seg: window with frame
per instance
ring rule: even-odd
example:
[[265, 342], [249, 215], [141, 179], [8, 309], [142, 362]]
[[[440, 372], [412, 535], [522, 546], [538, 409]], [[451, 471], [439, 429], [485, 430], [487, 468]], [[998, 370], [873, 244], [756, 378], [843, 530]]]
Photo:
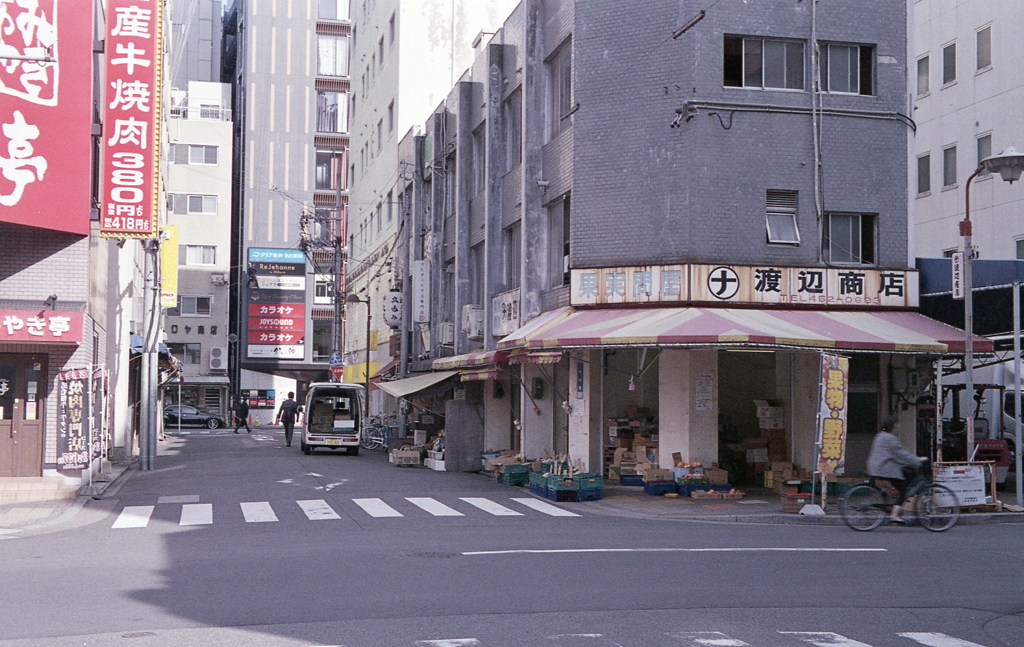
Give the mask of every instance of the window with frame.
[[350, 3], [349, 0], [319, 0], [319, 4], [318, 17], [322, 19], [335, 20], [349, 20]]
[[392, 14], [389, 20], [388, 27], [389, 40], [389, 44], [393, 44], [395, 40], [396, 32], [396, 18], [395, 14]]
[[930, 153], [922, 155], [917, 158], [917, 195], [929, 194], [931, 190], [930, 183]]
[[394, 101], [393, 101], [388, 105], [387, 112], [387, 130], [388, 134], [394, 133], [395, 122]]
[[803, 90], [805, 86], [804, 73], [804, 45], [802, 41], [746, 37], [730, 35], [724, 36], [723, 83], [726, 87], [738, 87]]
[[955, 187], [957, 183], [957, 148], [955, 145], [943, 149], [943, 188]]
[[382, 229], [382, 212], [383, 214], [382, 204], [378, 203], [375, 210], [374, 214], [375, 220], [375, 229], [378, 234]]
[[217, 215], [218, 201], [218, 196], [213, 195], [180, 194], [170, 193], [167, 196], [167, 207], [169, 212], [178, 215], [199, 215], [208, 216]]
[[333, 321], [329, 320], [314, 320], [312, 328], [313, 354], [312, 361], [317, 362], [325, 362], [329, 361], [335, 342], [333, 332]]
[[471, 194], [475, 196], [484, 190], [486, 182], [486, 123], [472, 133], [472, 138], [473, 156], [472, 160], [473, 166], [473, 185]]
[[386, 197], [385, 206], [386, 216], [386, 220], [389, 226], [393, 220], [394, 208], [395, 204], [394, 203], [393, 191], [389, 191]]
[[179, 263], [186, 266], [209, 265], [216, 265], [216, 246], [210, 245], [179, 245]]
[[1015, 258], [1018, 260], [1024, 260], [1024, 238], [1019, 238], [1015, 240]]
[[503, 109], [506, 129], [506, 171], [510, 170], [521, 163], [522, 155], [522, 90], [516, 90], [504, 103]]
[[829, 263], [871, 265], [876, 264], [876, 226], [877, 216], [873, 214], [841, 213], [827, 213], [823, 219], [823, 238], [822, 249], [824, 260]]
[[317, 74], [327, 76], [348, 76], [348, 45], [346, 36], [337, 36], [317, 34], [318, 43]]
[[379, 67], [383, 68], [384, 62], [384, 36], [382, 35], [378, 42], [378, 50], [377, 54], [378, 62]]
[[172, 144], [169, 148], [169, 161], [176, 164], [185, 165], [216, 165], [218, 162], [218, 146], [214, 145], [184, 144]]
[[549, 228], [548, 235], [548, 287], [553, 288], [569, 284], [569, 276], [570, 233], [571, 211], [571, 199], [570, 194], [566, 194], [562, 199], [557, 200], [548, 207]]
[[321, 305], [332, 304], [332, 295], [330, 287], [330, 276], [322, 274], [316, 274], [315, 279], [314, 304]]
[[181, 360], [183, 364], [193, 365], [197, 365], [201, 364], [201, 344], [195, 343], [172, 343], [166, 344], [169, 353], [175, 357]]
[[340, 188], [341, 174], [341, 170], [343, 167], [343, 155], [341, 151], [329, 150], [317, 150], [315, 156], [315, 189], [320, 190], [336, 190]]
[[211, 312], [212, 296], [182, 295], [178, 295], [177, 308], [179, 316], [210, 316]]
[[981, 71], [991, 67], [992, 63], [991, 36], [991, 26], [976, 31], [976, 70]]
[[930, 55], [925, 55], [917, 60], [917, 95], [922, 96], [930, 93]]
[[955, 42], [943, 47], [942, 51], [943, 57], [943, 73], [942, 82], [944, 86], [956, 81], [956, 44]]
[[874, 47], [867, 45], [846, 45], [829, 43], [820, 45], [820, 64], [822, 88], [827, 92], [869, 95], [873, 94], [874, 56]]
[[571, 39], [560, 47], [551, 59], [547, 62], [548, 67], [550, 84], [550, 99], [549, 103], [550, 119], [550, 133], [552, 137], [558, 134], [566, 124], [566, 120], [573, 107], [572, 80], [572, 43]]
[[798, 192], [790, 190], [766, 190], [766, 226], [768, 243], [774, 244], [800, 245], [800, 239], [797, 218], [797, 202]]
[[342, 92], [322, 91], [317, 91], [316, 118], [316, 127], [318, 132], [333, 133], [343, 133], [348, 131], [348, 101], [347, 94]]
[[522, 244], [521, 243], [521, 224], [518, 222], [503, 230], [504, 266], [505, 291], [511, 290], [520, 286]]
[[378, 153], [382, 150], [382, 146], [384, 137], [383, 128], [383, 117], [378, 121], [376, 129], [376, 150]]
[[[992, 156], [992, 141], [991, 134], [986, 134], [981, 136], [977, 137], [976, 143], [977, 157], [977, 163], [975, 168], [981, 168], [981, 161]], [[979, 173], [979, 177], [988, 176], [992, 173], [986, 169]]]

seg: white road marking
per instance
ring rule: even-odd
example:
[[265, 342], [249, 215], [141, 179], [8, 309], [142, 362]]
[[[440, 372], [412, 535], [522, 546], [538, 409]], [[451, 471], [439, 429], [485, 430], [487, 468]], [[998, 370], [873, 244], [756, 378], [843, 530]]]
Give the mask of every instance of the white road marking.
[[279, 483], [286, 484], [290, 484], [294, 483], [294, 479], [285, 479], [277, 481]]
[[737, 639], [732, 638], [723, 633], [715, 631], [710, 631], [706, 632], [683, 632], [676, 634], [669, 634], [673, 637], [681, 639], [691, 646], [722, 647], [750, 647], [749, 644]]
[[984, 647], [976, 643], [952, 637], [942, 633], [910, 632], [908, 633], [899, 633], [898, 635], [912, 640], [928, 647]]
[[199, 503], [199, 495], [179, 495], [177, 496], [162, 496], [158, 497], [157, 504], [174, 504]]
[[550, 516], [563, 517], [579, 517], [580, 515], [571, 512], [562, 508], [547, 503], [534, 498], [512, 498], [511, 500], [537, 511], [541, 512]]
[[240, 504], [243, 515], [247, 523], [271, 522], [275, 522], [279, 521], [269, 502], [244, 502]]
[[818, 647], [871, 647], [871, 646], [833, 632], [793, 632], [779, 631], [780, 634], [792, 636], [797, 639], [809, 643]]
[[323, 520], [340, 519], [340, 516], [323, 500], [302, 500], [297, 502], [309, 519], [314, 521], [319, 520]]
[[472, 647], [482, 645], [482, 643], [476, 639], [472, 638], [466, 639], [458, 639], [436, 640], [418, 641], [414, 644], [418, 647]]
[[352, 500], [366, 512], [373, 517], [402, 517], [403, 515], [388, 505], [378, 498], [361, 498]]
[[333, 489], [338, 486], [343, 485], [345, 481], [338, 482], [332, 483], [325, 485], [316, 487], [315, 490], [323, 490], [327, 492], [331, 491]]
[[[465, 556], [478, 555], [527, 554], [557, 554], [588, 553], [648, 553], [671, 552], [698, 553], [763, 552], [794, 552], [801, 553], [812, 552], [833, 553], [888, 552], [887, 549], [877, 548], [591, 548], [587, 549], [524, 549], [462, 552]], [[820, 635], [811, 631], [808, 635]], [[844, 644], [842, 643], [826, 643], [831, 644]]]
[[485, 498], [471, 497], [460, 497], [461, 500], [490, 514], [497, 516], [522, 516], [522, 514]]
[[459, 512], [440, 502], [430, 497], [406, 497], [406, 500], [434, 516], [464, 516], [463, 513]]
[[179, 525], [183, 526], [198, 525], [208, 525], [213, 523], [213, 519], [212, 504], [183, 504]]
[[146, 527], [154, 510], [155, 506], [126, 506], [122, 511], [112, 526], [112, 528], [137, 528]]

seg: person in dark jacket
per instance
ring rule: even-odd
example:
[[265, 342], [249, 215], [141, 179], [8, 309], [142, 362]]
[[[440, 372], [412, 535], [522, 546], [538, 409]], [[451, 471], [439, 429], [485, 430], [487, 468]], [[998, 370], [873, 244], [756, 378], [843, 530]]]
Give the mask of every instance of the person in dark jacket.
[[277, 415], [277, 422], [283, 424], [285, 433], [286, 446], [290, 447], [291, 444], [296, 416], [299, 406], [294, 399], [294, 392], [289, 392], [286, 400], [282, 402]]
[[889, 480], [899, 492], [899, 498], [890, 513], [890, 520], [894, 523], [907, 523], [901, 516], [901, 506], [905, 499], [909, 483], [916, 475], [918, 469], [926, 459], [915, 455], [904, 449], [896, 435], [899, 429], [898, 419], [894, 416], [886, 416], [872, 443], [867, 463], [867, 472], [872, 476]]
[[251, 429], [248, 422], [249, 410], [248, 400], [244, 398], [240, 398], [237, 402], [235, 408], [235, 420], [234, 433], [239, 433], [239, 429], [242, 424], [246, 426], [247, 433], [251, 433]]

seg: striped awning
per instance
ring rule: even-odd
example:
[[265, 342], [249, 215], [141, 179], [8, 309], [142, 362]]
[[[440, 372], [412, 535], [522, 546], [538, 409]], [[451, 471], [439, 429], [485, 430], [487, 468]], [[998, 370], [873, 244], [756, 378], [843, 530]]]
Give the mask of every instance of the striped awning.
[[464, 369], [460, 371], [460, 378], [462, 382], [479, 381], [493, 380], [499, 378], [498, 368], [495, 366], [486, 367], [471, 369]]
[[431, 365], [432, 370], [450, 370], [491, 365], [507, 360], [507, 354], [501, 351], [481, 351], [477, 352], [442, 358], [433, 361]]
[[[609, 308], [587, 309], [565, 308], [542, 315], [497, 343], [498, 348], [506, 350], [517, 348], [538, 349], [602, 347], [799, 348], [872, 352], [932, 353], [963, 353], [965, 342], [963, 331], [914, 312], [904, 311], [841, 311], [680, 307], [676, 308]], [[974, 336], [974, 348], [978, 353], [991, 351], [991, 342], [983, 337]]]
[[527, 348], [521, 348], [510, 351], [508, 357], [509, 364], [551, 364], [558, 363], [562, 358], [563, 352], [559, 350], [554, 351], [538, 350], [531, 350]]

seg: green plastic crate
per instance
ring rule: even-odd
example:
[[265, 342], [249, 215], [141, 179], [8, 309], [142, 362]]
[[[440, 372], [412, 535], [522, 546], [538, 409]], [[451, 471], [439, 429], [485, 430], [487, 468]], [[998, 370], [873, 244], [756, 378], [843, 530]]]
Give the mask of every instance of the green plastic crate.
[[547, 476], [547, 487], [551, 490], [575, 490], [579, 489], [574, 478], [573, 477], [557, 476]]
[[504, 474], [528, 474], [531, 470], [531, 466], [528, 464], [506, 464], [504, 467]]
[[575, 482], [578, 489], [582, 490], [599, 489], [603, 488], [603, 477], [599, 475], [595, 475], [591, 473], [582, 473], [584, 474], [579, 474], [574, 477]]

